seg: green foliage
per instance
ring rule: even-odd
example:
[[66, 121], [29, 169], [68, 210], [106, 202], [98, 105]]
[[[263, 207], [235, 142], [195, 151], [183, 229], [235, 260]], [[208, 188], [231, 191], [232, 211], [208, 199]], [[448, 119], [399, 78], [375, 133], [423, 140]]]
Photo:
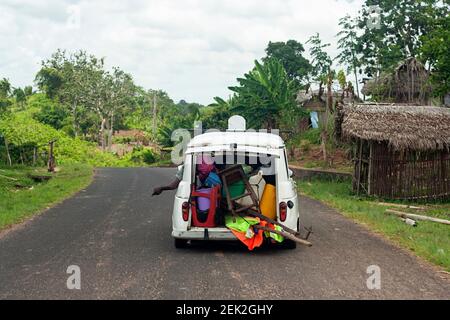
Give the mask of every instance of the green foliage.
[[173, 142], [171, 140], [171, 136], [174, 130], [179, 129], [187, 129], [189, 130], [194, 128], [194, 122], [200, 119], [201, 110], [203, 106], [196, 104], [188, 103], [184, 101], [180, 101], [178, 104], [174, 104], [172, 100], [168, 97], [166, 93], [161, 92], [162, 98], [157, 100], [162, 102], [158, 104], [159, 109], [158, 118], [158, 124], [157, 141], [163, 146], [173, 146]]
[[202, 121], [203, 129], [205, 130], [212, 129], [225, 130], [228, 126], [228, 120], [232, 115], [232, 107], [236, 99], [232, 97], [226, 101], [219, 97], [214, 97], [215, 102], [206, 107], [201, 109], [200, 120]]
[[312, 62], [312, 71], [311, 73], [315, 80], [323, 83], [327, 82], [323, 79], [328, 75], [332, 64], [332, 60], [329, 55], [324, 49], [330, 46], [330, 43], [323, 44], [319, 34], [317, 33], [306, 42], [311, 45], [310, 52], [312, 59], [311, 64]]
[[337, 75], [337, 79], [341, 89], [344, 90], [345, 90], [347, 86], [347, 82], [345, 74], [346, 73], [342, 70], [340, 70]]
[[126, 164], [130, 163], [134, 165], [139, 165], [148, 164], [146, 165], [154, 164], [157, 160], [157, 156], [151, 149], [139, 147], [135, 147], [132, 152], [125, 155], [123, 159], [120, 159], [122, 163]]
[[235, 93], [233, 108], [230, 110], [239, 114], [246, 118], [250, 126], [256, 129], [265, 128], [279, 128], [284, 124], [292, 121], [297, 118], [301, 111], [296, 107], [295, 98], [295, 87], [290, 79], [281, 63], [275, 58], [265, 60], [262, 65], [256, 60], [254, 69], [242, 77], [237, 79], [239, 86], [228, 88]]
[[267, 56], [262, 60], [264, 61], [268, 59], [275, 58], [279, 60], [283, 66], [290, 80], [294, 82], [296, 88], [298, 89], [302, 87], [308, 79], [308, 75], [312, 67], [308, 60], [303, 55], [305, 51], [303, 45], [295, 40], [289, 40], [286, 42], [269, 42], [266, 51]]
[[[409, 0], [387, 0], [383, 1], [373, 0], [366, 0], [357, 17], [357, 28], [361, 34], [358, 38], [356, 48], [357, 53], [361, 58], [361, 62], [364, 66], [365, 73], [372, 77], [378, 76], [381, 71], [391, 69], [401, 61], [409, 57], [413, 57], [419, 54], [422, 43], [421, 36], [428, 33], [432, 28], [432, 21], [436, 18], [440, 1], [436, 0], [413, 1]], [[370, 27], [369, 19], [372, 17], [371, 10], [371, 6], [379, 6], [381, 11], [380, 14], [379, 27]]]
[[8, 79], [4, 78], [0, 80], [0, 98], [8, 98], [11, 91], [11, 85]]
[[70, 115], [69, 111], [60, 104], [53, 101], [45, 97], [33, 105], [39, 105], [40, 110], [33, 115], [34, 119], [35, 119], [45, 124], [49, 125], [58, 130], [62, 129], [65, 126], [70, 126], [70, 118], [69, 120]]
[[421, 38], [423, 44], [420, 50], [422, 60], [429, 61], [432, 69], [432, 74], [431, 78], [434, 88], [434, 94], [441, 97], [450, 92], [450, 14], [448, 6], [443, 6], [440, 10], [439, 18], [428, 21], [433, 27], [431, 31], [423, 35]]
[[[80, 132], [84, 135], [90, 134], [91, 138], [96, 139], [104, 148], [111, 145], [110, 137], [114, 128], [120, 128], [124, 126], [123, 122], [126, 115], [133, 112], [136, 104], [135, 96], [136, 92], [136, 87], [131, 76], [118, 68], [113, 68], [110, 72], [104, 69], [104, 60], [88, 54], [84, 51], [68, 54], [64, 51], [58, 50], [47, 60], [42, 63], [42, 68], [38, 73], [35, 81], [38, 87], [48, 97], [61, 104], [57, 113], [61, 116], [60, 108], [66, 109], [66, 114], [70, 113], [72, 125], [71, 131], [76, 137]], [[103, 134], [92, 134], [99, 131]], [[53, 109], [51, 114], [56, 114]]]
[[8, 99], [10, 94], [11, 86], [8, 79], [4, 78], [0, 80], [0, 117], [7, 112], [10, 105], [12, 104], [10, 100]]
[[11, 149], [16, 148], [30, 151], [30, 148], [25, 148], [25, 146], [35, 146], [47, 152], [48, 148], [47, 146], [49, 141], [56, 140], [55, 147], [55, 156], [59, 164], [76, 163], [84, 163], [96, 166], [114, 166], [117, 162], [117, 158], [111, 154], [102, 152], [96, 148], [93, 144], [89, 143], [78, 138], [72, 138], [63, 132], [59, 131], [48, 125], [43, 124], [31, 118], [25, 113], [17, 113], [0, 120], [0, 131], [4, 137], [8, 139]]
[[343, 29], [337, 34], [338, 40], [338, 45], [339, 53], [336, 58], [339, 64], [344, 65], [347, 67], [346, 71], [348, 74], [353, 73], [355, 77], [355, 82], [358, 86], [358, 79], [357, 74], [358, 70], [361, 66], [360, 58], [357, 52], [358, 41], [357, 32], [357, 20], [348, 15], [347, 15], [339, 20], [339, 26]]

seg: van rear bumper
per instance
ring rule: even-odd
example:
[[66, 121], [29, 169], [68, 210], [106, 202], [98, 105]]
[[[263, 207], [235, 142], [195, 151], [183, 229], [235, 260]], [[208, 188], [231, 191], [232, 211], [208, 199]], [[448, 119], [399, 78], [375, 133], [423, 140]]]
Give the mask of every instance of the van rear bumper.
[[[226, 228], [202, 228], [194, 227], [186, 231], [172, 230], [172, 237], [179, 239], [192, 240], [238, 240], [231, 231]], [[207, 230], [207, 232], [204, 231]]]

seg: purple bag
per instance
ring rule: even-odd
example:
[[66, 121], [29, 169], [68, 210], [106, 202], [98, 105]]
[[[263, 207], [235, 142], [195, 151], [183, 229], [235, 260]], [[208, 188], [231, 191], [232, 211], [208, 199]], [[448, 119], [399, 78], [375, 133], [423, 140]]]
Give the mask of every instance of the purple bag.
[[[205, 197], [198, 197], [198, 208], [200, 211], [204, 211], [209, 210], [210, 206], [210, 199]], [[211, 188], [203, 188], [196, 191], [198, 192], [206, 194], [210, 194], [212, 190]]]

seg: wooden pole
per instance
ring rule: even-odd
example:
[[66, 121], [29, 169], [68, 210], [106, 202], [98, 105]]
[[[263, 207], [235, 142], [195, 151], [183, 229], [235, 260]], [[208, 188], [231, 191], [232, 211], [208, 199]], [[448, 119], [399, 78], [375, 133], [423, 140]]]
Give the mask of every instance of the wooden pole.
[[277, 234], [303, 245], [310, 247], [312, 246], [312, 243], [308, 241], [301, 239], [289, 233], [282, 231], [276, 230], [266, 227], [255, 226], [255, 229]]
[[36, 164], [37, 156], [37, 147], [34, 147], [33, 150], [33, 166], [37, 165]]
[[388, 210], [387, 208], [386, 213], [398, 216], [404, 218], [408, 218], [416, 220], [429, 221], [443, 224], [450, 225], [450, 221], [448, 220], [436, 218], [420, 215], [407, 213], [389, 209]]
[[369, 150], [368, 175], [368, 192], [367, 190], [368, 195], [370, 195], [372, 194], [372, 190], [373, 168], [373, 143], [371, 140], [369, 143]]
[[6, 151], [7, 157], [8, 162], [9, 166], [12, 166], [12, 162], [9, 150], [9, 145], [7, 140], [6, 137], [4, 139]]
[[153, 96], [153, 122], [152, 126], [153, 132], [153, 139], [155, 139], [156, 135], [156, 127], [157, 125], [156, 120], [157, 112], [156, 97], [156, 93], [154, 93]]
[[49, 153], [48, 168], [48, 172], [54, 172], [55, 168], [54, 151], [54, 141], [50, 141], [49, 144]]

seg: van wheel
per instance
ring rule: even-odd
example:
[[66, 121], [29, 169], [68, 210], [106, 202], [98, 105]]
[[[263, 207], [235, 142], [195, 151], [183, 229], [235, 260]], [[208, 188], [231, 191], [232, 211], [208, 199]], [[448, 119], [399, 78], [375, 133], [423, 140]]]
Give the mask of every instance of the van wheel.
[[289, 239], [285, 239], [282, 243], [283, 248], [293, 250], [291, 249], [296, 249], [297, 245], [297, 243], [296, 242]]
[[186, 248], [187, 246], [188, 241], [184, 239], [174, 239], [174, 242], [175, 248], [180, 249]]

